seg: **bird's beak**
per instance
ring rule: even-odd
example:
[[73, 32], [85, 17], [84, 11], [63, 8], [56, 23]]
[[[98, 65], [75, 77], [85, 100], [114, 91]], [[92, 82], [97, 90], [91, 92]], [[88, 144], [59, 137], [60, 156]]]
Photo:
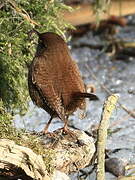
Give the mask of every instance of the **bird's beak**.
[[33, 29], [31, 30], [27, 33], [28, 35], [28, 40], [31, 41], [31, 37], [33, 33], [38, 34], [36, 35], [40, 36], [40, 34], [37, 30]]

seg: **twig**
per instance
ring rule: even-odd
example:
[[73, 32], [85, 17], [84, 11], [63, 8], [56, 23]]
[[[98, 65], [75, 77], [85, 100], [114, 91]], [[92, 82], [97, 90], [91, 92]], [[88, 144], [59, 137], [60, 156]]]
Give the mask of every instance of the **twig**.
[[29, 14], [23, 9], [20, 9], [17, 5], [13, 0], [7, 0], [7, 1], [16, 12], [29, 22], [33, 25], [35, 25], [39, 26], [41, 25], [37, 23], [37, 22], [30, 18]]
[[4, 3], [1, 3], [0, 6], [0, 10], [4, 5]]
[[135, 164], [130, 164], [132, 165], [127, 165], [126, 167], [126, 171], [127, 170], [135, 169]]
[[[120, 119], [113, 122], [110, 127], [112, 128], [113, 127], [120, 124], [124, 121], [128, 120], [130, 116], [130, 114], [127, 114], [125, 117], [125, 115], [120, 118]], [[132, 112], [135, 113], [135, 109], [133, 109]]]
[[[108, 94], [109, 95], [113, 94], [112, 93], [107, 87], [104, 87], [106, 86], [100, 83], [100, 82], [94, 73], [89, 67], [86, 63], [85, 65], [86, 67], [93, 77], [99, 84]], [[132, 111], [131, 111], [125, 107], [126, 106], [122, 104], [118, 101], [119, 106], [125, 111], [132, 117], [135, 119], [135, 113]]]
[[117, 179], [119, 180], [135, 180], [135, 176], [132, 176], [128, 177], [121, 177]]
[[113, 110], [114, 110], [115, 107], [118, 99], [118, 96], [114, 94], [113, 94], [106, 100], [108, 101], [105, 101], [102, 114], [101, 121], [99, 126], [97, 142], [97, 163], [98, 161], [97, 168], [97, 180], [105, 180], [105, 150], [107, 135], [107, 130], [109, 126], [109, 120]]

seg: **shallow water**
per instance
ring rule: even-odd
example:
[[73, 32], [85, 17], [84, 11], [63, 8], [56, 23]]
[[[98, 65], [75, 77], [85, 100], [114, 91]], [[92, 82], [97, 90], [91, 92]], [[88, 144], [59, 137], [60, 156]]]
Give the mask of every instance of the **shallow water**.
[[[106, 53], [102, 53], [98, 50], [93, 50], [87, 47], [81, 47], [71, 49], [72, 56], [77, 62], [83, 77], [85, 83], [94, 85], [96, 89], [96, 93], [101, 100], [96, 102], [91, 102], [87, 101], [87, 106], [86, 117], [83, 119], [79, 119], [79, 111], [70, 117], [70, 123], [76, 127], [85, 130], [89, 130], [92, 125], [96, 124], [100, 121], [103, 104], [108, 95], [105, 91], [100, 85], [99, 82], [108, 88], [111, 92], [119, 95], [119, 101], [124, 105], [130, 110], [135, 109], [135, 57], [130, 57], [128, 61], [111, 60], [112, 58]], [[117, 132], [113, 133], [108, 137], [107, 148], [112, 150], [120, 148], [122, 150], [110, 156], [114, 157], [120, 157], [125, 159], [129, 162], [135, 163], [135, 120], [125, 112], [122, 108], [117, 105], [111, 118], [110, 127], [111, 131], [112, 130]], [[20, 118], [19, 115], [16, 116], [14, 122], [15, 122], [15, 126], [20, 128], [24, 127], [28, 130], [32, 130], [41, 131], [46, 123], [50, 116], [43, 110], [36, 108], [30, 101], [30, 107], [28, 113], [24, 117]], [[134, 42], [135, 38], [135, 31], [133, 31], [135, 28], [135, 15], [134, 18], [128, 17], [129, 21], [133, 26], [128, 25], [127, 27], [121, 28], [119, 34], [117, 34], [118, 39], [119, 38]], [[90, 44], [98, 44], [103, 42], [103, 37], [97, 36], [93, 36], [91, 32], [89, 32], [82, 37], [77, 39], [72, 39], [71, 46], [77, 45], [81, 45], [81, 43]], [[59, 119], [55, 119], [51, 125], [50, 129], [51, 131], [58, 128], [62, 126], [63, 124]], [[107, 180], [112, 180], [112, 175], [108, 175], [110, 173], [107, 174]], [[96, 75], [97, 81], [93, 78], [91, 71]], [[91, 177], [87, 177], [87, 180], [93, 178]], [[74, 177], [73, 179], [78, 179]]]

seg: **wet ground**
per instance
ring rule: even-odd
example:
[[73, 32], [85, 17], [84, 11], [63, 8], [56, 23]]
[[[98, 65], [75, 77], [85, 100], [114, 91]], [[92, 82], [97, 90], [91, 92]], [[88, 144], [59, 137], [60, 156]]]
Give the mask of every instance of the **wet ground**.
[[[108, 94], [101, 86], [101, 84], [108, 88], [111, 92], [119, 95], [119, 99], [120, 103], [126, 106], [126, 108], [132, 111], [135, 110], [135, 57], [129, 56], [123, 60], [121, 59], [117, 60], [108, 53], [101, 52], [101, 50], [97, 50], [91, 49], [87, 46], [80, 47], [81, 44], [100, 44], [105, 43], [103, 36], [93, 36], [92, 32], [88, 32], [88, 33], [77, 39], [73, 39], [70, 44], [72, 48], [72, 56], [77, 62], [83, 77], [85, 83], [94, 85], [96, 89], [96, 93], [101, 100], [96, 102], [91, 102], [87, 101], [87, 106], [86, 117], [83, 119], [79, 119], [80, 112], [76, 112], [75, 114], [70, 117], [70, 123], [77, 128], [89, 131], [92, 125], [97, 125], [100, 120], [103, 104], [105, 100], [108, 96]], [[130, 163], [135, 163], [135, 119], [128, 114], [118, 105], [117, 106], [111, 118], [110, 127], [111, 135], [109, 135], [107, 144], [107, 148], [112, 150], [117, 149], [121, 149], [117, 152], [111, 154], [111, 157], [120, 157], [124, 159]], [[23, 127], [29, 130], [34, 130], [38, 131], [42, 130], [49, 117], [47, 113], [40, 109], [35, 108], [35, 107], [30, 101], [30, 108], [28, 113], [24, 117], [20, 119], [19, 116], [16, 116], [15, 121], [15, 125], [22, 128]], [[123, 28], [118, 27], [120, 32], [115, 37], [120, 38], [129, 42], [135, 42], [135, 17], [128, 17], [129, 25]], [[55, 119], [52, 124], [50, 128], [51, 131], [63, 125], [59, 119]], [[114, 179], [114, 176], [110, 175], [110, 173], [106, 173], [106, 179], [110, 180]], [[93, 179], [94, 173], [92, 176], [89, 176], [85, 179], [89, 180]], [[78, 179], [76, 173], [75, 177], [72, 176], [73, 179]], [[97, 80], [93, 79], [96, 75]], [[74, 46], [78, 46], [75, 49]]]

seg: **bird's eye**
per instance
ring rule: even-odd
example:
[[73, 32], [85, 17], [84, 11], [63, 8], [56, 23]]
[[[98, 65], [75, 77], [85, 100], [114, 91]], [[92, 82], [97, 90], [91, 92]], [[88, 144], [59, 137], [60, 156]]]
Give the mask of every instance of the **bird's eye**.
[[47, 44], [46, 46], [45, 42], [43, 42], [40, 38], [39, 40], [39, 44], [41, 48], [47, 48]]
[[44, 43], [42, 43], [42, 47], [46, 49], [47, 47], [48, 46]]

